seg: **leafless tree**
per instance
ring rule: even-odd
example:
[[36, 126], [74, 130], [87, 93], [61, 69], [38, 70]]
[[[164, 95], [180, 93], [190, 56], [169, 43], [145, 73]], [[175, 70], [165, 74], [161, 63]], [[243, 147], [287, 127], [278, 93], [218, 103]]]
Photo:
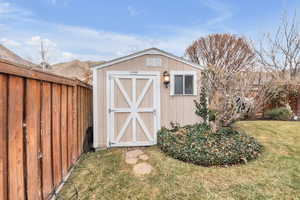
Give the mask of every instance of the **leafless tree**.
[[203, 37], [193, 43], [186, 51], [187, 56], [193, 61], [205, 67], [202, 78], [208, 93], [208, 99], [209, 108], [217, 109], [216, 121], [212, 124], [215, 131], [224, 126], [228, 126], [235, 121], [242, 118], [246, 115], [252, 115], [262, 108], [265, 103], [271, 98], [274, 93], [272, 83], [273, 79], [264, 80], [263, 86], [255, 86], [259, 75], [264, 70], [257, 68], [255, 53], [253, 49], [246, 39], [228, 34], [214, 34], [207, 37]]
[[209, 100], [208, 104], [210, 109], [215, 109], [217, 113], [215, 121], [212, 125], [214, 130], [217, 130], [222, 127], [226, 126], [230, 126], [235, 121], [245, 117], [245, 116], [252, 117], [263, 109], [263, 108], [274, 95], [276, 94], [277, 88], [273, 86], [273, 80], [270, 80], [262, 85], [257, 86], [253, 84], [257, 81], [257, 74], [258, 76], [257, 68], [253, 67], [252, 68], [248, 67], [242, 71], [237, 71], [228, 75], [226, 69], [213, 66], [209, 66], [204, 72], [204, 76], [202, 78], [207, 87], [209, 96]]
[[277, 77], [276, 86], [278, 90], [276, 96], [275, 94], [271, 100], [273, 105], [291, 107], [290, 103], [290, 99], [300, 95], [299, 93], [300, 77], [300, 32], [299, 21], [297, 21], [297, 12], [293, 16], [289, 17], [286, 13], [282, 15], [280, 24], [274, 34], [268, 33], [264, 35], [263, 40], [260, 41], [256, 49], [256, 53], [258, 58], [258, 62], [272, 75]]
[[186, 54], [190, 60], [201, 65], [205, 67], [209, 66], [214, 66], [226, 69], [226, 71], [236, 72], [252, 66], [255, 62], [255, 53], [245, 38], [229, 34], [211, 34], [206, 37], [202, 37], [195, 41], [186, 50]]
[[299, 76], [300, 70], [300, 31], [299, 26], [297, 21], [297, 17], [296, 13], [291, 19], [285, 14], [281, 17], [281, 22], [274, 35], [270, 33], [265, 34], [263, 40], [259, 44], [257, 49], [256, 47], [256, 52], [258, 56], [258, 60], [260, 64], [269, 69], [279, 73], [281, 79], [285, 79], [292, 80]]

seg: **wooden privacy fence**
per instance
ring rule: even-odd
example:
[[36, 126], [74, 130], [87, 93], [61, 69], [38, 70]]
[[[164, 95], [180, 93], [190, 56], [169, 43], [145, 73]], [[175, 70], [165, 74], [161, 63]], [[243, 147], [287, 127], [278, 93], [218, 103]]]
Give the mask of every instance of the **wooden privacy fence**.
[[0, 60], [0, 200], [19, 200], [26, 199], [30, 200], [41, 199], [48, 199], [66, 176], [71, 167], [77, 160], [83, 151], [84, 147], [88, 128], [92, 126], [92, 91], [90, 86], [74, 79], [70, 79], [39, 71], [26, 68], [9, 62], [4, 60]]

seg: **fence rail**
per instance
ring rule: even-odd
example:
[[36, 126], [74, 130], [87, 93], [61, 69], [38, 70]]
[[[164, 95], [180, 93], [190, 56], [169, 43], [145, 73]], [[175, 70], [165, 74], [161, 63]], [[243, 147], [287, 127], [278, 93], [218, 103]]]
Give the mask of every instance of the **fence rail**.
[[28, 68], [0, 59], [0, 199], [6, 200], [39, 199], [48, 199], [66, 176], [68, 172], [80, 156], [83, 151], [86, 144], [87, 132], [92, 125], [92, 90], [90, 86], [80, 81], [51, 74]]

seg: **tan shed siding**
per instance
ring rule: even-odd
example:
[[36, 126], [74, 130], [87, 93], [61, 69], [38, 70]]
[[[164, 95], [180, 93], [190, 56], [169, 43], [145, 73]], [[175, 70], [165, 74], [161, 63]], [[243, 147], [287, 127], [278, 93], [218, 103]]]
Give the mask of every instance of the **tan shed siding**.
[[[103, 68], [98, 70], [97, 74], [98, 76], [97, 82], [98, 94], [98, 123], [98, 134], [99, 139], [98, 143], [99, 147], [106, 147], [107, 143], [107, 103], [106, 78], [107, 80], [106, 73], [109, 71], [131, 71], [135, 72], [140, 71], [160, 71], [161, 75], [166, 69], [168, 72], [173, 71], [197, 71], [197, 80], [200, 76], [200, 70], [186, 64], [164, 56], [158, 55], [145, 55], [138, 57], [132, 59]], [[182, 125], [195, 123], [201, 120], [194, 112], [194, 104], [193, 100], [197, 98], [197, 96], [170, 96], [170, 87], [166, 88], [161, 79], [160, 85], [161, 101], [161, 126], [169, 127], [171, 121], [180, 123]], [[162, 67], [150, 67], [146, 66], [146, 57], [157, 57], [161, 58], [162, 62]]]
[[99, 102], [98, 103], [98, 120], [99, 118], [98, 125], [98, 129], [99, 133], [98, 138], [99, 140], [97, 141], [100, 148], [101, 147], [105, 147], [107, 142], [107, 138], [106, 136], [107, 130], [106, 125], [107, 127], [107, 120], [106, 122], [107, 116], [107, 106], [106, 98], [107, 100], [106, 89], [106, 72], [103, 71], [103, 70], [99, 70], [101, 71], [98, 71], [98, 83], [97, 81], [98, 87], [98, 98], [97, 98]]

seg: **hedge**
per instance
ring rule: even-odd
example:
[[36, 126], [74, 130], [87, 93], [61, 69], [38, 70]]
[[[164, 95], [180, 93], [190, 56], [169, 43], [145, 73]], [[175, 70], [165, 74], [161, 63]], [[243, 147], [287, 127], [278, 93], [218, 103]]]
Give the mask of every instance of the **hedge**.
[[292, 111], [285, 107], [278, 107], [280, 108], [276, 108], [266, 111], [265, 116], [267, 119], [278, 120], [291, 120], [293, 114]]

